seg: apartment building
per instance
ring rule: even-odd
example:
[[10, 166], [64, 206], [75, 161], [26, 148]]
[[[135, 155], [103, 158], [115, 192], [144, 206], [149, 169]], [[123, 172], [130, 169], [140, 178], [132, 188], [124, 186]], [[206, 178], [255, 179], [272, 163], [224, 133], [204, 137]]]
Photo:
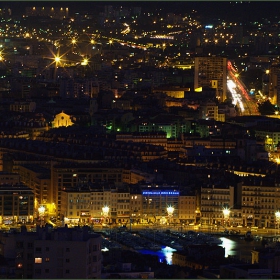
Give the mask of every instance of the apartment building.
[[227, 86], [226, 82], [227, 78], [227, 58], [222, 57], [210, 56], [204, 57], [195, 57], [195, 67], [194, 84], [194, 88], [197, 89], [201, 87], [209, 87], [216, 88], [216, 96], [219, 100], [223, 102], [226, 98]]
[[165, 148], [167, 147], [167, 140], [166, 133], [164, 132], [146, 132], [138, 133], [140, 132], [136, 132], [132, 133], [125, 133], [117, 134], [116, 137], [116, 141], [132, 142], [149, 144], [154, 145], [161, 146]]
[[271, 100], [271, 103], [276, 105], [280, 107], [279, 85], [280, 87], [280, 69], [279, 65], [272, 65], [268, 73], [269, 77], [269, 96]]
[[143, 211], [143, 202], [142, 204], [143, 198], [141, 188], [137, 185], [131, 185], [130, 188], [130, 214], [131, 222], [133, 223], [137, 223], [137, 224], [141, 223], [141, 219]]
[[17, 101], [11, 104], [10, 105], [10, 111], [21, 112], [34, 112], [36, 108], [36, 103], [31, 101]]
[[62, 190], [62, 207], [61, 216], [63, 216], [66, 223], [77, 224], [80, 222], [89, 224], [93, 226], [96, 224], [109, 223], [127, 224], [130, 220], [130, 193], [128, 187], [121, 187], [117, 188], [103, 184], [96, 184], [88, 183], [82, 187], [79, 187], [75, 189]]
[[46, 168], [39, 165], [33, 164], [26, 164], [24, 165], [20, 165], [18, 170], [21, 181], [23, 183], [32, 189], [34, 193], [35, 197], [36, 205], [47, 204], [54, 203], [53, 196], [53, 190], [51, 187], [51, 174], [50, 170]]
[[53, 230], [47, 227], [42, 228], [38, 227], [36, 232], [27, 232], [26, 228], [22, 227], [21, 233], [10, 232], [12, 233], [0, 233], [1, 245], [3, 241], [9, 246], [1, 246], [3, 256], [7, 258], [14, 259], [15, 263], [15, 278], [58, 279], [77, 279], [81, 277], [85, 279], [92, 278], [100, 278], [101, 274], [101, 236], [90, 231], [88, 227], [78, 228], [58, 228]]
[[267, 180], [264, 178], [256, 177], [251, 178], [244, 178], [243, 184], [238, 187], [237, 192], [237, 196], [239, 201], [241, 201], [242, 218], [244, 226], [273, 227], [277, 225], [275, 214], [279, 209], [280, 201], [280, 184], [272, 180]]
[[179, 198], [178, 204], [179, 214], [178, 212], [179, 217], [178, 217], [181, 222], [182, 223], [187, 225], [191, 223], [195, 223], [196, 221], [196, 215], [197, 205], [196, 200], [197, 198], [195, 194], [193, 194], [186, 192], [181, 192]]
[[179, 191], [179, 187], [175, 185], [140, 185], [141, 189], [142, 197], [142, 223], [156, 223], [160, 224], [169, 223], [176, 223], [180, 222], [179, 219], [179, 197], [180, 193]]
[[201, 225], [225, 225], [230, 223], [229, 216], [226, 217], [223, 211], [225, 209], [230, 209], [234, 208], [234, 187], [225, 185], [218, 185], [212, 184], [214, 185], [207, 185], [201, 186], [201, 203], [200, 207], [201, 217]]
[[70, 164], [64, 163], [66, 164], [57, 164], [52, 166], [51, 171], [51, 189], [53, 189], [53, 200], [57, 207], [57, 213], [59, 216], [63, 214], [61, 207], [62, 199], [62, 190], [72, 189], [74, 190], [80, 183], [85, 182], [102, 182], [102, 181], [110, 183], [122, 183], [122, 168], [108, 167], [108, 164], [104, 165], [101, 164], [97, 165], [76, 165]]
[[19, 174], [15, 173], [7, 172], [0, 172], [0, 184], [8, 184], [12, 185], [19, 184], [20, 182], [20, 178]]
[[34, 207], [34, 195], [31, 189], [25, 185], [21, 184], [4, 184], [0, 186], [0, 224], [10, 224], [20, 222], [24, 223], [33, 221]]

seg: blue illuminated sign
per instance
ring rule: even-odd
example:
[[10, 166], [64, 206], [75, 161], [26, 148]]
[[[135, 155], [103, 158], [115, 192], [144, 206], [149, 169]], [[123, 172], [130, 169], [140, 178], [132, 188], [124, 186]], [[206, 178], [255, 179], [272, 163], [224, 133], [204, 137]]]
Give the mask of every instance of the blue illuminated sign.
[[177, 191], [144, 191], [143, 190], [142, 195], [179, 195], [179, 192]]

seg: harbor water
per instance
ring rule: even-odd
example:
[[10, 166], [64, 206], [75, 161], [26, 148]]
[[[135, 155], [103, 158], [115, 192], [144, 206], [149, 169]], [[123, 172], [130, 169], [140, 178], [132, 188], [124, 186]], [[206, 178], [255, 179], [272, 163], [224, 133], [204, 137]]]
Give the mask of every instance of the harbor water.
[[[218, 246], [225, 248], [225, 256], [226, 258], [231, 256], [249, 263], [251, 262], [251, 251], [262, 246], [261, 241], [254, 240], [249, 242], [243, 239], [237, 238], [239, 237], [233, 238], [221, 237], [220, 239], [224, 242]], [[144, 254], [157, 255], [159, 259], [160, 262], [165, 262], [165, 260], [167, 264], [172, 265], [172, 256], [174, 251], [176, 251], [176, 250], [169, 247], [163, 246], [162, 245], [162, 249], [159, 251], [155, 251], [143, 249], [138, 251], [139, 253]]]

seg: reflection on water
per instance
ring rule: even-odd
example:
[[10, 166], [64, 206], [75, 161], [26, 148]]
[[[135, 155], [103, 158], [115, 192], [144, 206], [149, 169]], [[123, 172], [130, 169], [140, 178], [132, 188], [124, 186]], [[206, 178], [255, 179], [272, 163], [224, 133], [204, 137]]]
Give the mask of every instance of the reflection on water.
[[225, 257], [232, 256], [234, 256], [240, 259], [251, 262], [251, 251], [256, 248], [258, 248], [262, 246], [261, 241], [254, 240], [250, 242], [247, 241], [243, 239], [237, 238], [231, 238], [231, 239], [224, 237], [219, 238], [224, 242], [219, 246], [226, 248], [225, 249]]
[[234, 255], [236, 244], [236, 242], [230, 239], [223, 237], [220, 238], [223, 242], [220, 246], [225, 248], [225, 257], [228, 257], [230, 255]]
[[165, 248], [164, 245], [160, 251], [145, 250], [145, 249], [137, 251], [142, 254], [144, 254], [157, 255], [159, 259], [160, 263], [161, 262], [167, 261], [165, 262], [169, 265], [172, 265], [172, 256], [174, 251], [176, 251], [177, 250], [167, 246]]

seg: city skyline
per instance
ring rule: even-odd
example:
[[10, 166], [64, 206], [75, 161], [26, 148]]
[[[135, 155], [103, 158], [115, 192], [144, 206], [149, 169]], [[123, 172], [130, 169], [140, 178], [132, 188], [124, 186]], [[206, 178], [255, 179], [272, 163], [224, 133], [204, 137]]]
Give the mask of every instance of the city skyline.
[[[177, 269], [155, 261], [151, 265], [141, 260], [140, 266], [121, 256], [124, 252], [118, 242], [138, 252], [142, 249], [161, 250], [162, 245], [173, 248], [174, 263], [179, 265], [182, 278], [190, 277], [191, 273], [202, 275], [201, 269], [215, 264], [221, 277], [226, 270], [221, 264], [232, 263], [233, 258], [227, 258], [221, 240], [203, 234], [202, 240], [189, 240], [185, 234], [193, 235], [194, 231], [215, 233], [225, 236], [231, 235], [245, 242], [254, 242], [253, 229], [264, 236], [271, 234], [276, 238], [280, 227], [280, 83], [280, 32], [279, 3], [269, 2], [132, 2], [67, 1], [45, 2], [0, 2], [0, 241], [2, 252], [12, 260], [6, 267], [9, 276], [45, 278], [77, 278], [80, 269], [72, 264], [77, 262], [74, 246], [82, 250], [80, 258], [85, 277], [109, 278], [116, 270], [123, 276], [166, 278], [165, 271]], [[260, 263], [260, 274], [265, 266], [256, 254], [252, 260]], [[279, 274], [278, 268], [271, 266], [267, 275]], [[134, 232], [142, 236], [136, 239]], [[6, 240], [11, 246], [5, 248]]]
[[[130, 7], [135, 6], [139, 6], [145, 9], [154, 9], [154, 11], [163, 10], [180, 14], [189, 12], [195, 9], [204, 16], [214, 16], [219, 17], [232, 15], [233, 16], [238, 16], [238, 20], [242, 19], [242, 17], [250, 19], [251, 17], [256, 19], [260, 16], [272, 16], [277, 15], [276, 9], [280, 4], [278, 1], [174, 1], [165, 1], [161, 2], [160, 9], [157, 5], [158, 1], [150, 1], [145, 3], [145, 1], [90, 1], [92, 0], [76, 2], [74, 1], [34, 1], [18, 1], [1, 1], [0, 6], [10, 6], [17, 14], [22, 13], [22, 9], [28, 6], [39, 6], [68, 6], [72, 11], [70, 12], [79, 11], [86, 11], [92, 12], [96, 11], [96, 7], [99, 8], [106, 5]], [[94, 4], [98, 4], [94, 7], [90, 4]]]

